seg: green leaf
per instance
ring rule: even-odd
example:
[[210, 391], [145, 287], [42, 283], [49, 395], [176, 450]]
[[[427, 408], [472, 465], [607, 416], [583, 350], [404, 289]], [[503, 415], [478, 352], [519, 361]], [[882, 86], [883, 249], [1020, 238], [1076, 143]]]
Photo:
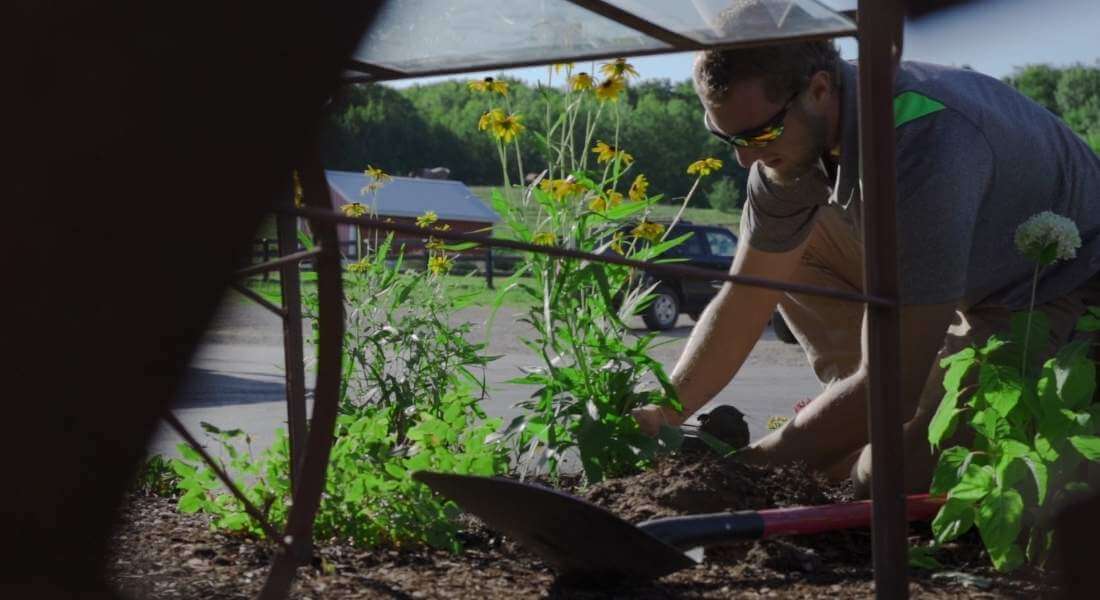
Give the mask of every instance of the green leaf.
[[1093, 435], [1077, 435], [1069, 437], [1069, 442], [1085, 459], [1096, 462], [1100, 462], [1100, 437]]
[[975, 358], [975, 352], [973, 348], [967, 348], [962, 351], [948, 357], [941, 361], [941, 366], [946, 368], [943, 385], [946, 392], [957, 394], [960, 390], [962, 381], [977, 362]]
[[184, 458], [191, 461], [203, 462], [202, 456], [193, 448], [188, 443], [181, 443], [177, 445], [177, 450], [181, 455]]
[[961, 476], [959, 472], [961, 467], [967, 460], [971, 452], [965, 448], [955, 446], [943, 451], [940, 455], [933, 477], [930, 492], [934, 494], [947, 494], [960, 480]]
[[979, 393], [983, 401], [995, 410], [1003, 417], [1007, 417], [1019, 402], [1022, 395], [1023, 381], [1017, 367], [1006, 366], [986, 362], [981, 367], [979, 377]]
[[209, 423], [204, 421], [200, 421], [200, 427], [205, 431], [212, 434], [216, 435], [222, 432], [219, 428]]
[[932, 523], [932, 528], [936, 541], [941, 544], [955, 539], [968, 531], [973, 526], [976, 513], [972, 502], [955, 498], [949, 498], [940, 509]]
[[923, 546], [910, 545], [908, 551], [908, 563], [911, 568], [916, 568], [928, 570], [935, 570], [942, 569], [943, 565], [937, 561], [933, 555], [935, 548]]
[[949, 391], [944, 397], [929, 425], [928, 432], [928, 439], [933, 449], [938, 448], [945, 439], [953, 435], [957, 425], [957, 417], [961, 410], [957, 408], [958, 391]]
[[1086, 341], [1075, 341], [1060, 349], [1055, 358], [1054, 373], [1058, 396], [1061, 400], [1064, 407], [1074, 409], [1087, 404], [1091, 402], [1096, 385], [1095, 376], [1095, 363], [1088, 357], [1089, 345]]
[[1000, 440], [1006, 437], [1010, 432], [1010, 425], [994, 408], [988, 408], [975, 412], [971, 419], [971, 424], [974, 429], [988, 440], [993, 441]]
[[[1014, 544], [1022, 528], [1022, 517], [1024, 504], [1019, 492], [1013, 489], [992, 492], [981, 504], [975, 521], [985, 546], [998, 569], [1005, 570], [1018, 565], [1011, 564], [1015, 558], [1010, 549]], [[1016, 551], [1022, 559], [1022, 553], [1017, 546]]]
[[1100, 331], [1100, 314], [1093, 313], [1093, 310], [1097, 307], [1090, 307], [1089, 311], [1078, 320], [1075, 329], [1082, 332], [1091, 332]]
[[196, 489], [189, 492], [181, 497], [178, 504], [178, 509], [184, 513], [195, 513], [202, 509], [205, 503], [205, 495], [204, 491], [200, 489]]
[[971, 463], [966, 468], [959, 482], [949, 493], [949, 498], [974, 502], [982, 500], [995, 489], [994, 474], [994, 469], [986, 465], [976, 465]]
[[1037, 502], [1041, 507], [1045, 501], [1049, 484], [1049, 475], [1047, 466], [1040, 455], [1036, 452], [1031, 452], [1022, 459], [1027, 466], [1031, 473], [1037, 490]]

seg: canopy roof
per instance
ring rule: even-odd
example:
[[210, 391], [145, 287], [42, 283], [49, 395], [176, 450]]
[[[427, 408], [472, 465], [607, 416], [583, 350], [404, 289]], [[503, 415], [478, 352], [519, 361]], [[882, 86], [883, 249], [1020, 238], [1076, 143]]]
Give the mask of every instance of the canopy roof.
[[854, 21], [815, 0], [758, 0], [757, 6], [735, 21], [723, 18], [723, 12], [737, 0], [390, 0], [383, 5], [349, 64], [349, 69], [376, 81], [532, 65], [748, 45], [785, 40], [825, 39], [855, 34]]
[[501, 220], [499, 216], [482, 202], [469, 188], [459, 181], [400, 177], [393, 177], [373, 194], [365, 192], [366, 187], [374, 181], [371, 177], [361, 172], [349, 172], [328, 170], [326, 176], [331, 190], [335, 192], [334, 202], [338, 205], [355, 202], [374, 207], [379, 215], [386, 216], [416, 218], [431, 210], [444, 220], [484, 223], [494, 223]]

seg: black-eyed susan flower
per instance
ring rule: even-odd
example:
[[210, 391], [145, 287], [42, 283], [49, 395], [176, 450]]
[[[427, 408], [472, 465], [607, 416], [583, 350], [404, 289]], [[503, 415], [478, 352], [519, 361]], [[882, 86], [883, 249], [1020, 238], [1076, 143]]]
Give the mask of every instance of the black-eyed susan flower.
[[427, 228], [438, 221], [438, 215], [433, 211], [427, 211], [422, 215], [416, 218], [416, 223], [420, 228]]
[[425, 246], [429, 251], [436, 252], [443, 251], [445, 243], [441, 239], [430, 236]]
[[623, 78], [632, 77], [637, 78], [639, 75], [635, 68], [623, 58], [618, 58], [612, 62], [601, 65], [599, 70], [608, 78]]
[[556, 245], [556, 235], [551, 232], [538, 232], [533, 237], [532, 242], [534, 245], [547, 246], [552, 246]]
[[507, 82], [495, 79], [492, 77], [487, 77], [481, 80], [476, 80], [468, 82], [468, 88], [473, 91], [481, 93], [489, 92], [498, 94], [502, 96], [507, 96], [509, 89]]
[[613, 251], [619, 254], [624, 254], [624, 251], [622, 241], [624, 237], [622, 231], [616, 231], [613, 235], [611, 240], [610, 247]]
[[723, 164], [721, 160], [712, 157], [708, 157], [694, 162], [687, 168], [687, 174], [692, 175], [707, 176], [721, 168]]
[[539, 189], [550, 195], [556, 200], [561, 201], [570, 196], [583, 193], [586, 188], [568, 178], [566, 179], [545, 179], [539, 183]]
[[632, 155], [614, 146], [610, 145], [603, 141], [598, 141], [591, 151], [597, 154], [597, 163], [604, 163], [618, 158], [624, 166], [631, 164], [634, 160]]
[[450, 271], [453, 266], [453, 259], [444, 255], [437, 255], [429, 258], [428, 263], [428, 270], [434, 275], [444, 275]]
[[591, 76], [585, 72], [580, 72], [568, 78], [568, 85], [572, 91], [586, 91], [592, 89], [595, 85]]
[[351, 202], [341, 206], [341, 210], [345, 216], [356, 218], [364, 216], [367, 212], [367, 207], [360, 203], [356, 202]]
[[646, 198], [647, 191], [649, 183], [644, 174], [640, 174], [635, 177], [628, 191], [628, 197], [634, 201], [640, 201]]
[[351, 273], [358, 274], [367, 273], [370, 269], [371, 264], [369, 259], [365, 258], [348, 265], [347, 270]]
[[574, 67], [574, 63], [570, 62], [566, 62], [564, 63], [556, 63], [552, 65], [552, 69], [554, 73], [558, 73], [562, 71], [568, 72]]
[[631, 232], [636, 237], [647, 240], [651, 242], [658, 242], [665, 229], [663, 225], [658, 223], [654, 223], [643, 219]]
[[391, 179], [390, 175], [389, 175], [380, 168], [368, 165], [364, 173], [376, 182], [382, 184], [389, 182]]
[[615, 190], [609, 190], [604, 194], [598, 196], [589, 202], [588, 208], [595, 212], [602, 212], [615, 207], [621, 204], [623, 199], [623, 195]]
[[608, 101], [617, 102], [620, 94], [625, 87], [624, 79], [611, 77], [613, 78], [607, 78], [602, 81], [594, 88], [594, 92], [598, 100], [602, 102]]
[[522, 123], [522, 115], [511, 113], [493, 121], [492, 124], [492, 131], [493, 135], [505, 143], [509, 143], [517, 136], [523, 132], [526, 128]]
[[496, 121], [505, 118], [506, 114], [502, 109], [494, 108], [484, 113], [479, 119], [478, 124], [478, 129], [483, 131], [491, 129]]

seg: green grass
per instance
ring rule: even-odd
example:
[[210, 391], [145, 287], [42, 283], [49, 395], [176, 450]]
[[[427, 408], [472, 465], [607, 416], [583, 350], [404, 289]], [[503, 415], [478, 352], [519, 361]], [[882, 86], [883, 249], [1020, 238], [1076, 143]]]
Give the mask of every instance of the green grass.
[[[741, 210], [731, 213], [723, 212], [719, 210], [710, 208], [698, 208], [689, 206], [684, 212], [682, 219], [689, 221], [696, 224], [725, 226], [736, 234], [739, 229]], [[679, 209], [679, 205], [673, 205], [659, 204], [653, 208], [653, 219], [659, 221], [670, 221]], [[471, 191], [486, 203], [491, 208], [491, 195], [496, 186], [468, 186]], [[499, 235], [495, 231], [494, 236]]]

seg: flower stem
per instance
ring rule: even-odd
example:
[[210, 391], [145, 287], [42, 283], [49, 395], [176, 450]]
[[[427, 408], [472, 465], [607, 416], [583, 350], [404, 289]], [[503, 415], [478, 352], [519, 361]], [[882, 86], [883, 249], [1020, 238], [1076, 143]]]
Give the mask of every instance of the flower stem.
[[1033, 280], [1028, 313], [1025, 327], [1021, 373], [1027, 375], [1028, 351], [1029, 340], [1031, 331], [1030, 328], [1034, 310], [1037, 286], [1038, 277], [1041, 264], [1036, 264]]
[[696, 179], [689, 191], [669, 226], [664, 233], [660, 241], [664, 241], [670, 233], [673, 227], [677, 224], [685, 210], [691, 198], [701, 182], [702, 177], [700, 174]]

